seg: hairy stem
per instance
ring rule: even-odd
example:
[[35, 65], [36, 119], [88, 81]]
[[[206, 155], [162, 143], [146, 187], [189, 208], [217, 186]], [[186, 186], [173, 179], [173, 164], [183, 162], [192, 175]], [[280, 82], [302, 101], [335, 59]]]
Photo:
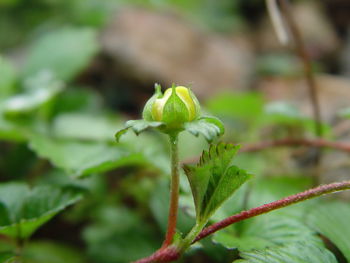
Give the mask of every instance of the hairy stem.
[[232, 224], [272, 211], [278, 209], [313, 198], [326, 194], [344, 190], [350, 189], [350, 181], [342, 181], [344, 182], [339, 182], [321, 186], [293, 195], [287, 197], [277, 201], [270, 203], [245, 211], [239, 213], [229, 217], [210, 226], [206, 228], [198, 235], [194, 241], [195, 242], [202, 239], [207, 236], [214, 233], [219, 230], [224, 228]]
[[176, 232], [176, 227], [178, 210], [179, 190], [179, 167], [178, 144], [178, 134], [170, 135], [171, 155], [171, 182], [170, 199], [170, 203], [168, 219], [168, 226], [166, 236], [164, 241], [162, 247], [166, 247], [170, 245]]
[[[208, 236], [209, 235], [230, 225], [259, 215], [297, 203], [313, 198], [323, 195], [331, 193], [350, 189], [350, 181], [342, 181], [344, 182], [339, 182], [320, 186], [294, 195], [289, 196], [280, 200], [269, 203], [246, 211], [242, 211], [242, 212], [229, 217], [202, 230], [196, 237], [192, 242], [192, 244]], [[173, 246], [169, 246], [159, 250], [149, 257], [140, 260], [135, 263], [153, 263], [155, 262], [160, 263], [171, 262], [178, 259], [184, 251]], [[192, 239], [193, 234], [201, 227], [196, 225], [192, 230], [187, 236], [184, 241]]]

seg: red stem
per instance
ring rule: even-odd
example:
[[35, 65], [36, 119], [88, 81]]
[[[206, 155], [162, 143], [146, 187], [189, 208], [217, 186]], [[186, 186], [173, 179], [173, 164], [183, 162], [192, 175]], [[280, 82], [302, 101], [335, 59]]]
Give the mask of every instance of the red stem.
[[230, 225], [238, 222], [244, 220], [281, 208], [322, 195], [334, 192], [343, 190], [350, 189], [350, 181], [342, 181], [344, 182], [339, 182], [321, 186], [314, 188], [308, 190], [294, 195], [289, 196], [280, 200], [276, 201], [245, 211], [239, 213], [229, 217], [206, 228], [198, 235], [194, 241], [195, 242], [213, 233]]
[[[242, 212], [229, 217], [206, 228], [199, 234], [193, 242], [194, 243], [204, 238], [213, 233], [230, 225], [265, 213], [297, 203], [303, 201], [320, 196], [326, 194], [339, 191], [350, 189], [350, 181], [345, 181], [321, 186], [293, 195], [287, 197], [280, 200], [269, 203], [246, 211], [242, 211]], [[178, 259], [181, 255], [179, 251], [173, 246], [167, 246], [169, 247], [162, 248], [149, 257], [140, 260], [134, 263], [160, 263], [171, 262]]]
[[178, 211], [179, 189], [179, 168], [178, 145], [178, 135], [173, 135], [175, 136], [170, 136], [171, 152], [171, 183], [170, 198], [170, 202], [168, 220], [168, 224], [166, 236], [162, 246], [163, 249], [168, 246], [172, 243], [174, 236], [176, 232], [177, 217]]

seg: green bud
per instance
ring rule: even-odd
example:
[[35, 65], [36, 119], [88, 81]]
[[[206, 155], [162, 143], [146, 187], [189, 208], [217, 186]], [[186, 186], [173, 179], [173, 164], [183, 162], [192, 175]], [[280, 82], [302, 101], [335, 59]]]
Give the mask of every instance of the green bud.
[[148, 121], [153, 121], [162, 122], [166, 124], [168, 130], [178, 130], [182, 129], [185, 122], [189, 122], [197, 119], [200, 115], [200, 107], [199, 103], [197, 99], [194, 95], [191, 90], [183, 86], [177, 86], [173, 85], [173, 87], [166, 90], [164, 95], [161, 93], [159, 85], [156, 85], [156, 90], [154, 95], [149, 99], [144, 108], [143, 114], [143, 118]]

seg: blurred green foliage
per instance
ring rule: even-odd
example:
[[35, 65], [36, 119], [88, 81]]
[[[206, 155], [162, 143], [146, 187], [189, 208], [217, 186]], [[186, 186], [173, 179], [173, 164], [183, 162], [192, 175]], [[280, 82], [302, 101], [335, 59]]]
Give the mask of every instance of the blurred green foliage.
[[[166, 9], [174, 8], [205, 27], [217, 30], [227, 30], [243, 24], [240, 8], [244, 1], [214, 1], [108, 0], [0, 0], [0, 49], [10, 51], [0, 57], [0, 262], [51, 263], [101, 263], [128, 262], [152, 253], [161, 243], [165, 231], [169, 196], [169, 149], [165, 137], [153, 131], [136, 137], [133, 133], [126, 134], [118, 144], [114, 142], [114, 133], [124, 125], [125, 117], [108, 107], [102, 94], [94, 87], [85, 87], [76, 79], [92, 62], [99, 52], [98, 31], [108, 20], [115, 10], [129, 4]], [[233, 262], [241, 252], [242, 262], [261, 262], [267, 258], [272, 261], [278, 253], [286, 256], [290, 262], [300, 262], [289, 253], [314, 257], [307, 262], [335, 262], [333, 254], [325, 246], [318, 232], [327, 237], [349, 261], [349, 245], [347, 221], [350, 211], [347, 203], [330, 199], [326, 204], [322, 201], [312, 201], [237, 224], [215, 235], [212, 242], [209, 237], [179, 262], [194, 262], [204, 257], [211, 262]], [[287, 102], [267, 103], [259, 92], [249, 93], [225, 93], [214, 96], [204, 103], [205, 110], [221, 118], [226, 128], [225, 141], [242, 142], [253, 142], [268, 138], [276, 138], [288, 136], [301, 137], [312, 135], [314, 122], [302, 115], [299, 109]], [[293, 169], [283, 162], [290, 159], [291, 150], [282, 149], [275, 152], [249, 153], [239, 154], [234, 164], [256, 174], [256, 178], [237, 192], [211, 217], [213, 222], [238, 212], [303, 190], [311, 186], [311, 180], [295, 161]], [[277, 56], [261, 57], [257, 67], [262, 75], [292, 76], [300, 70], [294, 58]], [[180, 232], [187, 232], [195, 221], [195, 210], [188, 183], [182, 175], [179, 227]], [[209, 145], [205, 140], [185, 132], [180, 136], [180, 155], [183, 160], [191, 160]], [[27, 55], [21, 64], [13, 53], [18, 50], [27, 50]], [[21, 251], [21, 259], [16, 256], [15, 251]], [[330, 126], [324, 125], [332, 135]]]

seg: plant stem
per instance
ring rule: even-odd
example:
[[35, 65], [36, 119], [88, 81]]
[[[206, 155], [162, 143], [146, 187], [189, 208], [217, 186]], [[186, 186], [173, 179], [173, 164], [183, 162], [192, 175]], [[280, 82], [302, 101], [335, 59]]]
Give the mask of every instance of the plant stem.
[[171, 151], [171, 183], [170, 198], [170, 202], [168, 220], [168, 226], [166, 236], [164, 241], [162, 247], [166, 247], [170, 245], [176, 232], [176, 227], [178, 210], [179, 190], [179, 167], [178, 144], [178, 134], [172, 134], [174, 135], [169, 135], [170, 139]]
[[[230, 225], [259, 215], [297, 203], [326, 194], [350, 189], [350, 181], [345, 181], [324, 185], [293, 195], [287, 197], [280, 200], [276, 201], [257, 207], [251, 209], [234, 215], [227, 218], [204, 229], [197, 235], [191, 243], [194, 243], [208, 236], [209, 235]], [[178, 259], [184, 251], [181, 248], [186, 247], [186, 243], [191, 240], [194, 235], [201, 227], [200, 225], [196, 225], [186, 237], [183, 241], [184, 245], [181, 244], [180, 250], [179, 250], [174, 246], [169, 246], [159, 250], [149, 257], [136, 261], [136, 263], [160, 263], [171, 262]]]
[[180, 245], [180, 253], [182, 253], [188, 248], [189, 248], [192, 243], [196, 238], [201, 231], [202, 231], [205, 226], [207, 222], [207, 221], [203, 222], [197, 222], [195, 225], [191, 230], [186, 236], [183, 240]]
[[339, 191], [350, 189], [350, 181], [344, 181], [326, 185], [322, 185], [294, 195], [289, 196], [280, 200], [276, 201], [257, 207], [251, 209], [234, 215], [229, 217], [210, 226], [204, 229], [196, 238], [193, 243], [204, 238], [209, 235], [232, 224], [272, 211], [278, 209], [313, 198], [326, 194]]

